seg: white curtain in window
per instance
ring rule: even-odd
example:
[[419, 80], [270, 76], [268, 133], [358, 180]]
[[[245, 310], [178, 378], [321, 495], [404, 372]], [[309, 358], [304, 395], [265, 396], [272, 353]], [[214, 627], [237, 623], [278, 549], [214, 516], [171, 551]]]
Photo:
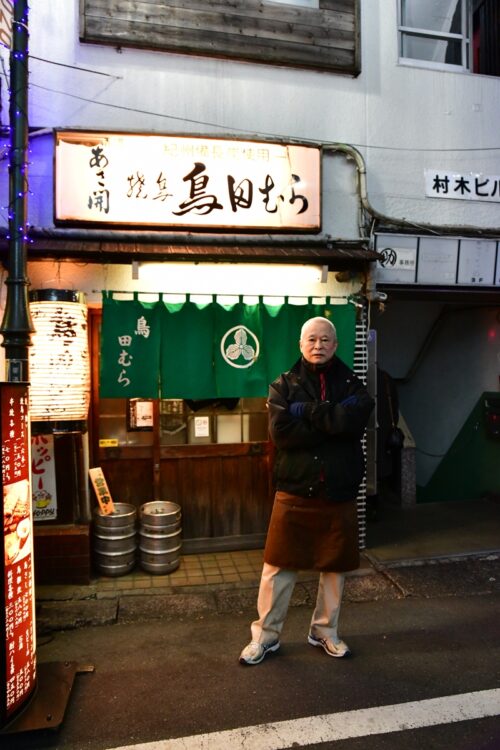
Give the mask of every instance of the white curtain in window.
[[464, 0], [402, 0], [401, 4], [402, 10], [401, 17], [402, 25], [414, 28], [424, 29], [441, 33], [461, 33], [461, 22], [456, 29], [457, 19], [456, 13], [460, 19], [460, 6]]
[[[409, 30], [401, 31], [401, 57], [441, 64], [465, 66], [463, 41], [465, 30], [463, 26], [465, 5], [466, 0], [401, 0], [401, 26]], [[459, 37], [449, 37], [450, 33]], [[414, 33], [408, 29], [415, 29]]]

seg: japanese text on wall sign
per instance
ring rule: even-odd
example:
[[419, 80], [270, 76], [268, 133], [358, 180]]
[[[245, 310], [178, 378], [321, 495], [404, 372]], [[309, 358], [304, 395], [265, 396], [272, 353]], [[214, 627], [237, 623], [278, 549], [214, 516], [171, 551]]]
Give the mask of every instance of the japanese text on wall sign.
[[285, 146], [279, 144], [115, 134], [102, 135], [60, 132], [56, 142], [56, 220], [61, 221], [79, 221], [151, 225], [316, 229], [320, 228], [320, 149], [306, 146]]
[[449, 173], [436, 170], [425, 170], [426, 197], [495, 202], [500, 202], [500, 176], [485, 175], [473, 173], [465, 174]]

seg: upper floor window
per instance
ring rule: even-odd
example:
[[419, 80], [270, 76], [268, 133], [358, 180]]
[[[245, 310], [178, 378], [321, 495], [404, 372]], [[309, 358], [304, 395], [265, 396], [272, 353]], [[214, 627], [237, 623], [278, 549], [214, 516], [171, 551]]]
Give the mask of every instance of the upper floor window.
[[500, 72], [500, 13], [498, 0], [399, 0], [399, 60], [417, 65], [499, 76]]

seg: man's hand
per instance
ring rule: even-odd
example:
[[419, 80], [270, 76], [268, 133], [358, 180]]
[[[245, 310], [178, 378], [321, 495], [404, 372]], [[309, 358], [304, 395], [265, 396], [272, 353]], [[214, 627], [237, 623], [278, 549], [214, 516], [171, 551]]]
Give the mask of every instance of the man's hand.
[[295, 417], [300, 418], [303, 416], [306, 403], [304, 402], [295, 402], [290, 404], [289, 410], [291, 415]]
[[357, 404], [358, 400], [356, 395], [353, 394], [340, 402], [340, 405], [344, 406], [344, 407]]

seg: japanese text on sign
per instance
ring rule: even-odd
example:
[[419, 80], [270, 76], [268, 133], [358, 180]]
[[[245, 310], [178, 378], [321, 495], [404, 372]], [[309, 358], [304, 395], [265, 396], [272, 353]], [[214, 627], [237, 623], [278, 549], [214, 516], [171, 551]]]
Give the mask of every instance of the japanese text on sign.
[[56, 141], [56, 219], [60, 221], [79, 221], [149, 225], [178, 226], [320, 229], [320, 148], [259, 142], [247, 142], [145, 135], [95, 134], [59, 132]]
[[[134, 355], [129, 351], [133, 340], [132, 336], [128, 334], [118, 335], [118, 342], [120, 347], [120, 351], [118, 356], [117, 363], [121, 369], [120, 369], [117, 380], [120, 385], [126, 388], [130, 385], [131, 381], [127, 374], [127, 369], [133, 364]], [[145, 317], [142, 316], [137, 320], [137, 324], [133, 335], [142, 337], [145, 339], [149, 338], [150, 332], [150, 328]]]
[[5, 704], [3, 708], [8, 716], [22, 706], [34, 687], [36, 676], [34, 597], [34, 586], [32, 561], [33, 551], [33, 529], [31, 513], [30, 468], [30, 430], [28, 418], [28, 386], [2, 383], [0, 387], [0, 404], [2, 459], [1, 487], [3, 506], [3, 552], [4, 582], [3, 597], [5, 632], [4, 651], [0, 662], [4, 666]]
[[101, 468], [99, 467], [89, 469], [89, 474], [96, 496], [101, 511], [104, 515], [108, 515], [114, 512], [114, 505], [108, 486]]
[[467, 174], [448, 173], [436, 170], [425, 170], [426, 197], [496, 202], [500, 203], [500, 175], [487, 175], [471, 173]]
[[54, 440], [53, 434], [32, 435], [31, 442], [31, 453], [32, 495], [33, 517], [35, 521], [48, 521], [57, 519], [57, 497], [55, 467]]

